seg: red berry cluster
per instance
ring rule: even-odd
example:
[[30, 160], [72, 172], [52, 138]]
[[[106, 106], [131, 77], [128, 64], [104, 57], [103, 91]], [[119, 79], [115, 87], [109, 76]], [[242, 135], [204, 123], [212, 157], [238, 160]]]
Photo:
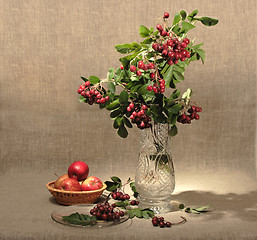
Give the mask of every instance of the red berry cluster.
[[163, 217], [158, 217], [156, 216], [152, 218], [152, 222], [153, 226], [160, 226], [160, 228], [169, 227], [171, 227], [172, 226], [171, 222], [165, 222]]
[[138, 128], [142, 129], [151, 127], [151, 122], [150, 124], [151, 118], [145, 114], [145, 111], [149, 108], [145, 105], [142, 105], [141, 108], [139, 106], [135, 106], [133, 103], [129, 103], [131, 104], [127, 107], [127, 111], [132, 113], [130, 117], [132, 123], [137, 125]]
[[90, 210], [90, 214], [94, 216], [99, 220], [110, 221], [115, 221], [115, 220], [119, 221], [121, 219], [119, 218], [125, 215], [124, 211], [118, 211], [120, 210], [114, 211], [114, 210], [116, 206], [115, 204], [110, 205], [108, 202], [106, 202], [102, 204], [97, 204], [94, 208]]
[[192, 120], [199, 120], [200, 117], [198, 113], [199, 112], [203, 111], [201, 107], [191, 106], [190, 110], [189, 108], [188, 111], [189, 114], [188, 115], [184, 113], [185, 114], [181, 114], [178, 118], [177, 121], [183, 124], [190, 124]]
[[125, 194], [121, 192], [113, 192], [112, 194], [112, 198], [115, 200], [119, 200], [123, 201], [131, 199], [129, 198], [131, 197], [127, 194]]
[[137, 76], [141, 76], [142, 74], [142, 73], [139, 69], [143, 70], [144, 71], [152, 69], [156, 68], [155, 67], [155, 65], [151, 62], [150, 62], [146, 64], [141, 60], [139, 61], [138, 62], [137, 67], [133, 65], [130, 66], [130, 71], [132, 72], [136, 72]]
[[[161, 54], [164, 58], [168, 59], [168, 62], [166, 62], [170, 65], [179, 63], [178, 62], [178, 60], [184, 61], [191, 56], [189, 51], [188, 51], [185, 49], [189, 43], [190, 42], [188, 38], [185, 38], [181, 41], [178, 40], [178, 38], [175, 38], [169, 37], [167, 41], [162, 42], [164, 43], [157, 44], [159, 43], [154, 43], [152, 44], [152, 48], [157, 52], [161, 53]], [[168, 33], [166, 31], [162, 30], [162, 32]]]
[[153, 91], [155, 93], [164, 93], [165, 91], [165, 81], [164, 79], [160, 79], [158, 82], [158, 83], [159, 84], [155, 83], [152, 85], [147, 86], [147, 90], [149, 91]]
[[78, 94], [80, 94], [87, 99], [89, 104], [92, 105], [94, 103], [100, 104], [104, 104], [104, 103], [109, 101], [109, 96], [103, 97], [101, 93], [97, 90], [91, 87], [90, 86], [90, 81], [87, 81], [78, 87], [80, 88], [77, 90]]

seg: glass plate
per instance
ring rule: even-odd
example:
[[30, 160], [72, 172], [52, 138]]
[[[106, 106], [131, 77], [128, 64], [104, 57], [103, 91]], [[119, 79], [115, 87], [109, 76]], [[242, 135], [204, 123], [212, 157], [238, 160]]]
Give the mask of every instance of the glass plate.
[[57, 210], [52, 213], [51, 216], [53, 220], [61, 224], [72, 226], [80, 227], [82, 228], [99, 229], [109, 227], [116, 226], [119, 224], [126, 222], [129, 218], [128, 212], [127, 214], [125, 211], [125, 215], [122, 217], [121, 217], [119, 221], [109, 221], [97, 220], [97, 222], [95, 225], [91, 225], [85, 226], [73, 224], [63, 221], [62, 216], [68, 216], [72, 214], [73, 213], [77, 212], [81, 214], [90, 215], [90, 210], [96, 205], [94, 204], [85, 204], [87, 205], [82, 204], [80, 205], [76, 205], [70, 206], [63, 208]]

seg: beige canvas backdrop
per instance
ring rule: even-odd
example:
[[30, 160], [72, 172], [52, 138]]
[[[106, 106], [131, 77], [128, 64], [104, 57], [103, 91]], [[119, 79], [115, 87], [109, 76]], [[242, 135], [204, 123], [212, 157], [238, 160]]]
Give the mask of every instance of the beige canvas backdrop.
[[255, 153], [256, 149], [256, 30], [256, 0], [200, 1], [165, 1], [133, 0], [129, 1], [79, 0], [0, 0], [0, 37], [1, 123], [1, 158], [0, 173], [4, 174], [11, 170], [25, 172], [47, 170], [61, 174], [72, 161], [82, 160], [88, 163], [91, 173], [98, 170], [116, 174], [125, 170], [134, 174], [137, 163], [140, 131], [134, 127], [126, 140], [119, 138], [112, 127], [112, 122], [107, 111], [97, 107], [78, 103], [77, 87], [81, 84], [80, 76], [96, 75], [103, 79], [110, 67], [118, 68], [120, 54], [115, 51], [114, 45], [139, 41], [138, 27], [142, 24], [149, 27], [156, 25], [156, 18], [162, 16], [164, 11], [168, 11], [172, 17], [177, 10], [184, 9], [189, 12], [198, 9], [201, 16], [210, 16], [220, 19], [217, 26], [209, 28], [199, 24], [188, 36], [197, 37], [196, 42], [203, 42], [206, 53], [206, 63], [194, 62], [188, 68], [185, 75], [186, 80], [178, 86], [183, 90], [190, 86], [194, 91], [194, 98], [203, 109], [199, 121], [186, 126], [179, 126], [179, 134], [172, 141], [172, 150], [176, 171], [194, 171], [198, 169], [204, 170], [221, 171], [226, 168], [247, 172], [254, 176], [256, 163]]

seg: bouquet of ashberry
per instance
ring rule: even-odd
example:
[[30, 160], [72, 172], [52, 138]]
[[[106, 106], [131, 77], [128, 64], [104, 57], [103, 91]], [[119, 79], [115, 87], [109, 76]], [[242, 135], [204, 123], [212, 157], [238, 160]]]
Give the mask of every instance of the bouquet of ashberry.
[[194, 44], [195, 39], [191, 41], [187, 36], [188, 31], [194, 28], [196, 23], [200, 22], [206, 26], [212, 26], [217, 24], [219, 20], [208, 17], [197, 17], [198, 10], [194, 10], [189, 16], [183, 9], [180, 12], [175, 14], [172, 24], [168, 24], [169, 13], [165, 12], [163, 17], [160, 18], [155, 30], [141, 25], [139, 29], [140, 36], [145, 39], [141, 43], [136, 43], [116, 45], [115, 47], [118, 52], [127, 55], [119, 59], [122, 64], [116, 71], [112, 68], [109, 69], [106, 79], [101, 79], [95, 76], [91, 76], [88, 78], [82, 77], [84, 83], [79, 86], [78, 93], [80, 94], [79, 101], [91, 104], [99, 104], [100, 108], [105, 108], [110, 112], [110, 116], [114, 121], [113, 125], [120, 137], [126, 138], [128, 134], [127, 128], [132, 128], [134, 123], [138, 128], [143, 129], [151, 127], [153, 123], [161, 123], [170, 125], [169, 135], [173, 136], [177, 134], [177, 130], [176, 123], [189, 124], [193, 120], [199, 120], [199, 113], [202, 109], [191, 101], [192, 90], [189, 88], [185, 93], [181, 94], [176, 85], [184, 79], [185, 68], [193, 61], [200, 60], [204, 63], [205, 57], [205, 52], [202, 48], [202, 43], [198, 44]]

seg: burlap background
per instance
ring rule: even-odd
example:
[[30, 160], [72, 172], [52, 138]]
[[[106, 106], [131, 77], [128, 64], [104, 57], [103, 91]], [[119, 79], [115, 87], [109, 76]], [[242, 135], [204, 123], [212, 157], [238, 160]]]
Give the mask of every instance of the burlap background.
[[250, 176], [255, 176], [256, 172], [256, 19], [256, 0], [185, 1], [187, 0], [162, 1], [144, 0], [139, 1], [97, 0], [0, 0], [0, 53], [1, 141], [0, 152], [1, 159], [0, 172], [7, 185], [9, 173], [14, 175], [30, 173], [49, 172], [44, 182], [53, 180], [53, 173], [62, 174], [72, 162], [79, 160], [86, 161], [90, 167], [90, 174], [121, 175], [134, 175], [137, 164], [140, 131], [133, 127], [127, 140], [122, 139], [116, 134], [107, 110], [101, 110], [96, 106], [91, 106], [79, 103], [76, 91], [81, 82], [80, 77], [94, 75], [104, 78], [110, 67], [118, 68], [120, 54], [115, 51], [114, 45], [136, 41], [140, 41], [138, 29], [141, 24], [150, 27], [156, 25], [156, 18], [162, 16], [164, 11], [168, 11], [172, 17], [175, 12], [184, 9], [188, 12], [198, 9], [201, 16], [210, 16], [219, 19], [219, 24], [214, 27], [206, 27], [200, 24], [188, 36], [197, 37], [197, 42], [203, 42], [206, 53], [206, 63], [193, 62], [186, 71], [186, 80], [179, 86], [181, 90], [191, 87], [194, 91], [194, 99], [203, 109], [200, 120], [189, 125], [179, 126], [179, 133], [172, 141], [172, 152], [177, 175], [187, 172], [197, 177], [199, 171], [221, 172], [226, 169], [246, 173]]

